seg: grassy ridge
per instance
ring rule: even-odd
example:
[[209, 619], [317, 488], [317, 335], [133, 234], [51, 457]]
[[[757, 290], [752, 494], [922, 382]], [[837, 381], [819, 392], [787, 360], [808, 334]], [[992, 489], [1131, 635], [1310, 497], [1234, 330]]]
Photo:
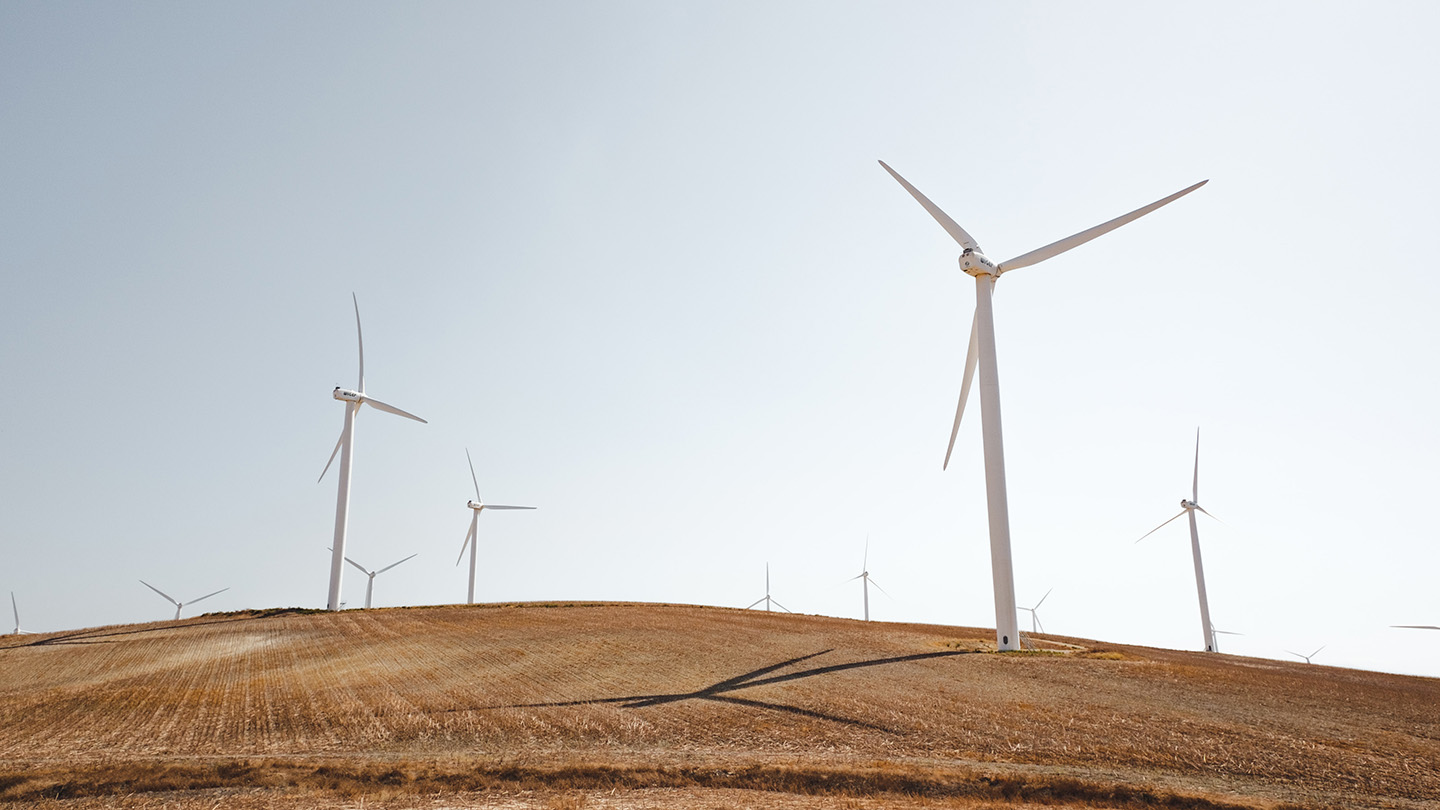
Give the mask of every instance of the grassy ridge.
[[246, 786], [337, 794], [383, 790], [400, 796], [531, 787], [740, 789], [794, 795], [915, 795], [957, 807], [995, 801], [1082, 807], [1275, 807], [1279, 806], [1420, 807], [1440, 805], [1440, 681], [1263, 660], [1048, 639], [1048, 653], [994, 653], [989, 631], [682, 606], [566, 604], [420, 608], [326, 613], [272, 610], [0, 641], [0, 801]]

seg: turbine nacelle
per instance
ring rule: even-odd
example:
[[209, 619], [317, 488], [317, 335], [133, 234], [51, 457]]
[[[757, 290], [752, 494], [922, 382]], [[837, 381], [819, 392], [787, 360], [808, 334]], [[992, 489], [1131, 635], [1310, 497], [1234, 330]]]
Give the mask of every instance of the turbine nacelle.
[[1187, 499], [1183, 499], [1180, 503], [1182, 509], [1187, 510], [1197, 509], [1200, 508], [1198, 503]]
[[478, 502], [474, 500], [467, 501], [467, 506], [473, 510], [478, 511], [482, 510], [485, 506], [482, 502]]
[[363, 402], [365, 398], [363, 394], [358, 392], [337, 386], [334, 390], [332, 395], [334, 399], [343, 401], [354, 402]]
[[966, 273], [975, 277], [987, 276], [998, 277], [1001, 271], [999, 267], [978, 250], [966, 248], [959, 258], [960, 268]]

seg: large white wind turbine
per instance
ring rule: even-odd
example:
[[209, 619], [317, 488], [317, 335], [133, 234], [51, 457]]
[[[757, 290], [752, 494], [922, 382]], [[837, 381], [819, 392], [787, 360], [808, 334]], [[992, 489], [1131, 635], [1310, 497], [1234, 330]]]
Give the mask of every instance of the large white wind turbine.
[[359, 385], [355, 391], [336, 386], [332, 395], [336, 399], [347, 403], [344, 427], [330, 458], [318, 481], [322, 480], [338, 453], [340, 457], [339, 479], [335, 527], [327, 605], [329, 611], [339, 610], [348, 514], [356, 417], [362, 404], [367, 404], [379, 410], [424, 423], [424, 419], [365, 395], [363, 349], [363, 343], [357, 299], [352, 292], [352, 302], [355, 308], [359, 349]]
[[472, 461], [467, 447], [466, 454], [476, 493], [475, 499], [467, 502], [467, 506], [472, 510], [472, 520], [464, 542], [457, 558], [457, 567], [464, 556], [468, 545], [470, 552], [470, 560], [467, 603], [474, 604], [475, 598], [476, 562], [478, 538], [478, 519], [482, 510], [532, 510], [537, 507], [487, 504], [482, 501]]
[[769, 567], [767, 561], [766, 568], [766, 583], [765, 596], [746, 607], [746, 610], [753, 608], [761, 603], [765, 603], [767, 612], [771, 612], [771, 605], [778, 607], [787, 612], [792, 612], [770, 596], [770, 584]]
[[176, 606], [175, 620], [179, 620], [183, 607], [187, 604], [192, 604], [223, 592], [229, 590], [228, 587], [185, 602], [180, 602], [146, 582], [139, 580], [146, 586]]
[[963, 249], [959, 260], [962, 271], [976, 278], [976, 306], [958, 405], [944, 464], [947, 468], [977, 364], [979, 368], [982, 430], [996, 620], [997, 649], [1018, 650], [1019, 644], [1007, 502], [992, 297], [995, 281], [1005, 272], [1040, 263], [1083, 244], [1155, 210], [1204, 185], [1206, 180], [1151, 204], [1074, 235], [997, 264], [985, 256], [974, 239], [964, 229], [883, 161], [879, 163], [908, 191]]
[[1210, 617], [1201, 553], [1198, 537], [1198, 530], [1195, 512], [1201, 512], [1213, 518], [1215, 517], [1198, 504], [1198, 472], [1199, 428], [1197, 428], [1194, 474], [1192, 485], [1192, 498], [1188, 500], [1184, 499], [1180, 502], [1181, 511], [1137, 540], [1137, 544], [1144, 539], [1180, 517], [1188, 515], [1194, 565], [1203, 635], [1206, 652], [1219, 651]]
[[[862, 581], [864, 620], [870, 621], [869, 610], [868, 589], [871, 584], [883, 593], [889, 594], [871, 578], [868, 572], [868, 538], [867, 536], [864, 555], [862, 559], [862, 572], [846, 582], [852, 582], [858, 579]], [[767, 597], [768, 595], [768, 563], [767, 565]]]
[[29, 631], [22, 630], [18, 612], [18, 605], [17, 605], [14, 592], [11, 592], [12, 602], [12, 609], [15, 621], [15, 626], [13, 634], [17, 635], [26, 634], [33, 634]]
[[379, 574], [389, 570], [414, 557], [419, 553], [409, 556], [384, 568], [373, 571], [368, 570], [358, 563], [348, 557], [345, 558], [346, 561], [360, 570], [367, 575], [368, 579], [366, 592], [365, 607], [367, 609], [371, 608], [372, 602], [373, 586], [375, 577]]

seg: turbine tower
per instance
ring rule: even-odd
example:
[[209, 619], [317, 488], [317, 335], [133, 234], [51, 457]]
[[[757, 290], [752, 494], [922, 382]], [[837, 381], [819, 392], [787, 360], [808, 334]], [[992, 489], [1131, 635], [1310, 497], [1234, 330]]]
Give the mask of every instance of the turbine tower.
[[375, 577], [379, 574], [389, 570], [414, 557], [419, 553], [409, 556], [384, 568], [374, 571], [370, 571], [348, 557], [345, 558], [346, 561], [360, 570], [367, 575], [368, 579], [366, 593], [365, 608], [370, 610], [372, 603], [373, 586]]
[[1199, 428], [1197, 428], [1194, 474], [1192, 485], [1192, 498], [1188, 500], [1184, 499], [1180, 502], [1181, 511], [1137, 540], [1136, 544], [1183, 515], [1188, 516], [1201, 622], [1206, 652], [1217, 652], [1216, 633], [1211, 623], [1195, 512], [1200, 512], [1215, 518], [1198, 504], [1198, 474]]
[[152, 585], [141, 580], [140, 581], [148, 588], [160, 595], [176, 606], [175, 620], [180, 619], [181, 611], [186, 604], [192, 604], [223, 592], [229, 590], [228, 587], [185, 602], [180, 602]]
[[475, 499], [467, 502], [467, 506], [472, 510], [472, 519], [469, 529], [457, 560], [457, 567], [464, 556], [468, 545], [470, 552], [470, 560], [467, 603], [475, 604], [476, 563], [478, 538], [478, 519], [482, 510], [532, 510], [537, 507], [487, 504], [482, 501], [472, 461], [467, 447], [466, 454], [476, 493]]
[[334, 537], [332, 548], [332, 562], [327, 600], [327, 610], [340, 610], [340, 597], [344, 560], [344, 550], [347, 528], [356, 417], [362, 404], [367, 404], [379, 410], [424, 423], [424, 419], [365, 395], [363, 349], [363, 337], [358, 309], [358, 301], [352, 292], [352, 302], [355, 308], [359, 349], [359, 385], [355, 391], [336, 386], [332, 395], [336, 399], [347, 403], [343, 431], [317, 483], [322, 480], [338, 453], [340, 457], [339, 479]]
[[1015, 598], [1005, 474], [992, 296], [995, 283], [1002, 273], [1039, 263], [1070, 250], [1149, 213], [1201, 187], [1206, 180], [1146, 206], [1079, 233], [998, 264], [987, 258], [971, 235], [883, 161], [879, 164], [914, 197], [963, 249], [959, 260], [961, 269], [976, 279], [976, 304], [959, 401], [943, 467], [947, 468], [977, 364], [980, 372], [981, 415], [996, 624], [997, 650], [1019, 649], [1018, 615]]
[[792, 612], [777, 601], [772, 599], [770, 595], [770, 584], [769, 567], [767, 561], [766, 566], [766, 583], [765, 596], [757, 600], [747, 607], [746, 610], [751, 609], [763, 602], [765, 603], [767, 612], [771, 612], [771, 605], [779, 607], [786, 612]]
[[[868, 536], [867, 536], [864, 555], [862, 559], [862, 573], [846, 581], [852, 582], [858, 579], [862, 581], [864, 620], [870, 622], [868, 592], [868, 587], [872, 584], [883, 593], [889, 594], [883, 588], [873, 581], [868, 572]], [[768, 593], [768, 563], [767, 565], [767, 595]]]

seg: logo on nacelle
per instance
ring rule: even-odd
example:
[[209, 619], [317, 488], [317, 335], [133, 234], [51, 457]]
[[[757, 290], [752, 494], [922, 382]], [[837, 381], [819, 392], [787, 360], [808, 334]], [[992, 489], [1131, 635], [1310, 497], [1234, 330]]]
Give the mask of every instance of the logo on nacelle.
[[365, 399], [360, 393], [337, 386], [333, 392], [333, 397], [338, 400], [354, 402], [361, 402]]

